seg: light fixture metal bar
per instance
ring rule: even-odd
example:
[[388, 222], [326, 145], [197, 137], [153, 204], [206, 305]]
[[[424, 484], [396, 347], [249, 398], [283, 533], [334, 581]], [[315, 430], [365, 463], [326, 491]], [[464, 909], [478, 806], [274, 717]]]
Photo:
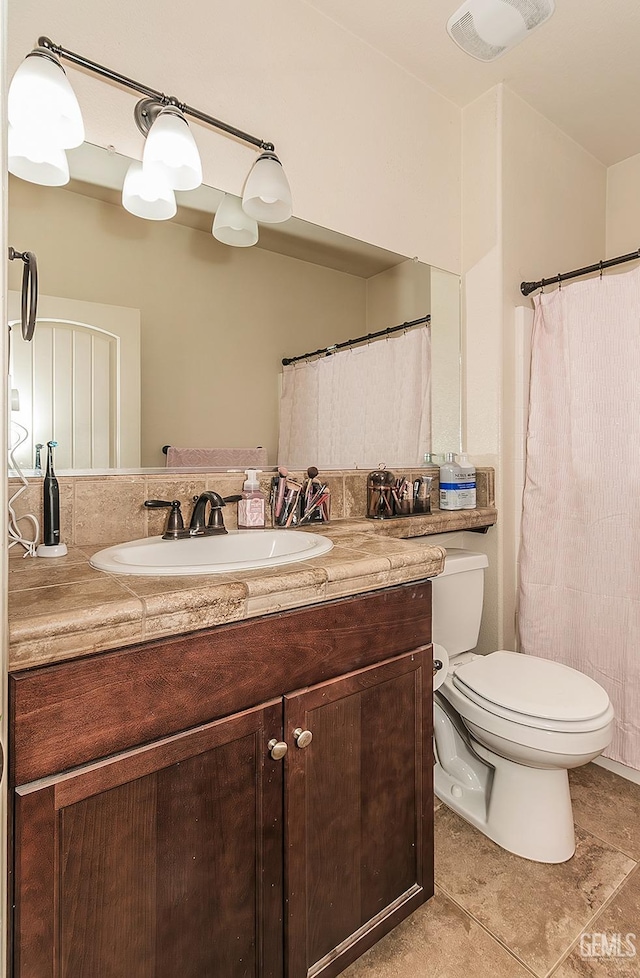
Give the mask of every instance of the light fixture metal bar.
[[214, 128], [224, 132], [265, 151], [273, 152], [275, 148], [273, 143], [261, 139], [213, 117], [177, 99], [141, 83], [56, 44], [47, 37], [43, 36], [38, 39], [38, 46], [51, 51], [58, 56], [100, 76], [147, 97], [156, 100], [163, 105], [174, 105], [187, 115]]

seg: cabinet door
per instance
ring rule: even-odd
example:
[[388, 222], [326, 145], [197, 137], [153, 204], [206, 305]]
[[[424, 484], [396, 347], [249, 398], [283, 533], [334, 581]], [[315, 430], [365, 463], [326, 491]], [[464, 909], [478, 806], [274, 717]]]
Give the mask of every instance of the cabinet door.
[[15, 862], [14, 978], [250, 978], [282, 978], [282, 760], [272, 760], [266, 746], [271, 737], [281, 738], [283, 703], [279, 700], [64, 774], [15, 789]]
[[[285, 802], [286, 834], [285, 889], [287, 896], [286, 946], [289, 978], [336, 975], [433, 893], [432, 708], [432, 646], [426, 647], [285, 697], [285, 738], [290, 745], [285, 768]], [[303, 747], [304, 739], [295, 731], [311, 731], [312, 741]]]

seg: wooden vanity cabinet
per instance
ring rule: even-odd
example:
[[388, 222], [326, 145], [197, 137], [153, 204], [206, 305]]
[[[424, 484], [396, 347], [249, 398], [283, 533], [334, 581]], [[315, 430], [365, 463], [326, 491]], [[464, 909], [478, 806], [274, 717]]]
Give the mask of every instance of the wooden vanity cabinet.
[[281, 917], [282, 870], [281, 841], [282, 765], [268, 764], [265, 732], [282, 727], [282, 703], [272, 703], [67, 773], [16, 789], [16, 847], [15, 974], [21, 978], [116, 978], [164, 978], [218, 975], [280, 975], [282, 970]]
[[[277, 978], [333, 977], [433, 893], [430, 584], [420, 583], [17, 674], [11, 676], [11, 770], [21, 781], [14, 790], [12, 978]], [[229, 713], [230, 693], [239, 709]], [[205, 710], [208, 722], [192, 722]], [[288, 745], [283, 757], [274, 743]]]
[[311, 974], [328, 978], [337, 974], [433, 893], [433, 815], [431, 733], [431, 678], [433, 658], [430, 646], [285, 697], [285, 731], [310, 730], [314, 740], [306, 749], [291, 749], [285, 771], [285, 871], [287, 910], [286, 975], [301, 978]]

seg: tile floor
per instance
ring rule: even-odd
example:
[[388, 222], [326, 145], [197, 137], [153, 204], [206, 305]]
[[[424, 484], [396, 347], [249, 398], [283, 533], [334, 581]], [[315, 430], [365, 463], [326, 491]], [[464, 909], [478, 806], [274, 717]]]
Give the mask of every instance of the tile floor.
[[[569, 862], [557, 866], [532, 863], [504, 851], [440, 803], [435, 814], [435, 897], [411, 916], [343, 973], [345, 978], [574, 978], [640, 978], [640, 787], [592, 764], [570, 774], [577, 842], [576, 854]], [[600, 935], [636, 936], [637, 955], [601, 955]], [[619, 950], [632, 950], [622, 943]]]

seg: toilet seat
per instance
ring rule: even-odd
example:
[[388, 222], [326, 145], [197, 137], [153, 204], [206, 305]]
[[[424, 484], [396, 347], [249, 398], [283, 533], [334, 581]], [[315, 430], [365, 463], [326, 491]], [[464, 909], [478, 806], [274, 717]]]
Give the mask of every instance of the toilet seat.
[[471, 661], [461, 664], [454, 670], [450, 680], [459, 693], [492, 715], [535, 729], [561, 733], [586, 733], [600, 729], [610, 723], [612, 710], [606, 691], [584, 674], [554, 661], [501, 650], [485, 656], [475, 656]]

